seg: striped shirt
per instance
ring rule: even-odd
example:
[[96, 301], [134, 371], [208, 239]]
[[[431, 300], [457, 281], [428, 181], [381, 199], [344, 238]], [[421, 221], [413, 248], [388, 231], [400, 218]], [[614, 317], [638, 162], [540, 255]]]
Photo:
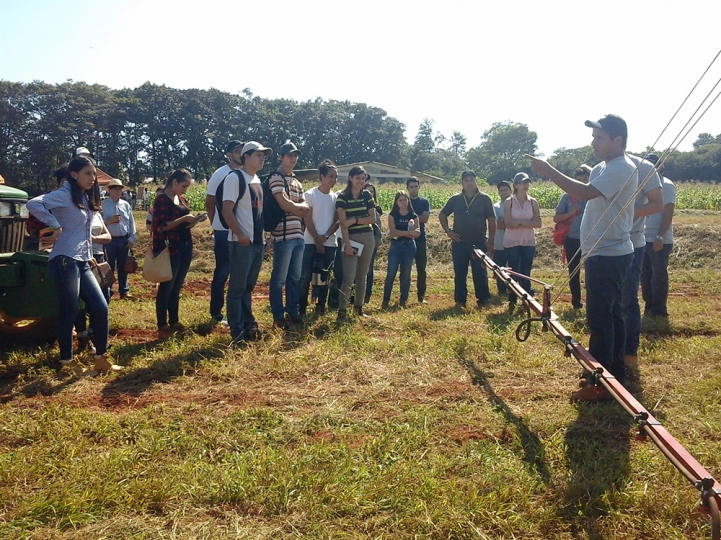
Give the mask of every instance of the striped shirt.
[[[303, 189], [302, 185], [292, 172], [284, 180], [282, 171], [278, 170], [269, 179], [269, 187], [272, 194], [281, 194], [285, 192], [289, 200], [295, 203], [300, 203], [304, 202]], [[293, 213], [287, 212], [285, 219], [273, 230], [271, 234], [275, 242], [287, 240], [299, 239], [303, 239], [303, 228], [301, 218]]]
[[[369, 217], [369, 210], [375, 208], [375, 205], [372, 196], [369, 191], [365, 190], [361, 192], [359, 198], [352, 198], [352, 195], [344, 190], [339, 192], [336, 202], [336, 208], [345, 210], [347, 219]], [[372, 225], [368, 224], [354, 224], [348, 227], [349, 234], [358, 234], [372, 231]]]

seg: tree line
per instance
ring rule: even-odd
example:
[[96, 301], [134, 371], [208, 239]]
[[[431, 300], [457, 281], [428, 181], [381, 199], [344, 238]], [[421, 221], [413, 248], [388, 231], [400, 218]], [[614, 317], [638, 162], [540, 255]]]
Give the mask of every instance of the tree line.
[[[0, 174], [10, 183], [36, 194], [52, 187], [52, 172], [69, 158], [75, 147], [88, 146], [103, 170], [133, 186], [150, 177], [162, 180], [174, 167], [186, 167], [198, 178], [208, 178], [223, 160], [225, 145], [231, 139], [256, 140], [278, 149], [289, 138], [304, 151], [298, 168], [313, 168], [327, 156], [340, 164], [371, 160], [421, 171], [455, 182], [466, 168], [471, 168], [490, 183], [510, 179], [518, 171], [530, 172], [523, 153], [537, 153], [537, 134], [525, 124], [507, 121], [495, 123], [481, 135], [479, 145], [468, 147], [467, 137], [455, 130], [448, 138], [434, 129], [434, 120], [424, 119], [412, 144], [404, 137], [405, 125], [380, 108], [346, 101], [316, 99], [303, 102], [287, 99], [263, 99], [246, 89], [237, 94], [211, 89], [176, 89], [149, 83], [134, 89], [114, 90], [104, 86], [71, 81], [59, 84], [0, 81]], [[700, 135], [691, 152], [677, 152], [668, 159], [666, 173], [674, 179], [721, 180], [721, 136]], [[581, 163], [595, 164], [592, 150], [589, 146], [576, 149], [559, 148], [550, 160], [564, 172], [571, 173]]]

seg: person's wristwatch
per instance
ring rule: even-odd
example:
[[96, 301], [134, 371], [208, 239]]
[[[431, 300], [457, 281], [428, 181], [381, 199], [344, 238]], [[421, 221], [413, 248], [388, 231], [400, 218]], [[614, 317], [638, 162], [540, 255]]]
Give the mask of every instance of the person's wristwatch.
[[322, 235], [325, 239], [328, 239], [329, 237], [330, 236], [326, 233]]
[[659, 235], [655, 237], [655, 240], [663, 240], [664, 238], [665, 237]]

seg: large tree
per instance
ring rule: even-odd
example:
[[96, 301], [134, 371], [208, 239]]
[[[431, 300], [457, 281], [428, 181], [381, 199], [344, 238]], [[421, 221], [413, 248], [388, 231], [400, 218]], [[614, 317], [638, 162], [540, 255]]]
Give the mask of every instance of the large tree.
[[482, 136], [480, 145], [469, 150], [466, 155], [469, 165], [481, 176], [485, 177], [490, 184], [496, 184], [503, 180], [510, 180], [517, 172], [524, 171], [530, 173], [529, 163], [524, 154], [535, 154], [537, 148], [536, 144], [537, 134], [529, 129], [526, 124], [511, 122], [496, 122]]

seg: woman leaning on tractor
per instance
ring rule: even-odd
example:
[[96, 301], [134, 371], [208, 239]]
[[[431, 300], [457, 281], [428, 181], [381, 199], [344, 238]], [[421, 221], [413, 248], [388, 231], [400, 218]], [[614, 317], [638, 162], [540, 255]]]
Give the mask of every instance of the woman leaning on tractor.
[[[95, 376], [102, 372], [119, 371], [122, 367], [111, 364], [107, 358], [108, 326], [108, 304], [91, 269], [93, 262], [91, 226], [94, 212], [101, 210], [100, 195], [94, 162], [89, 158], [81, 156], [72, 159], [68, 165], [65, 183], [58, 190], [36, 197], [27, 203], [28, 210], [41, 221], [53, 229], [52, 235], [46, 239], [54, 243], [49, 258], [48, 269], [54, 281], [59, 306], [58, 339], [62, 365], [72, 370], [75, 374]], [[93, 356], [94, 368], [87, 371], [73, 356], [73, 325], [77, 315], [79, 298], [85, 303], [90, 319], [90, 324], [94, 331], [93, 338], [96, 351]]]

